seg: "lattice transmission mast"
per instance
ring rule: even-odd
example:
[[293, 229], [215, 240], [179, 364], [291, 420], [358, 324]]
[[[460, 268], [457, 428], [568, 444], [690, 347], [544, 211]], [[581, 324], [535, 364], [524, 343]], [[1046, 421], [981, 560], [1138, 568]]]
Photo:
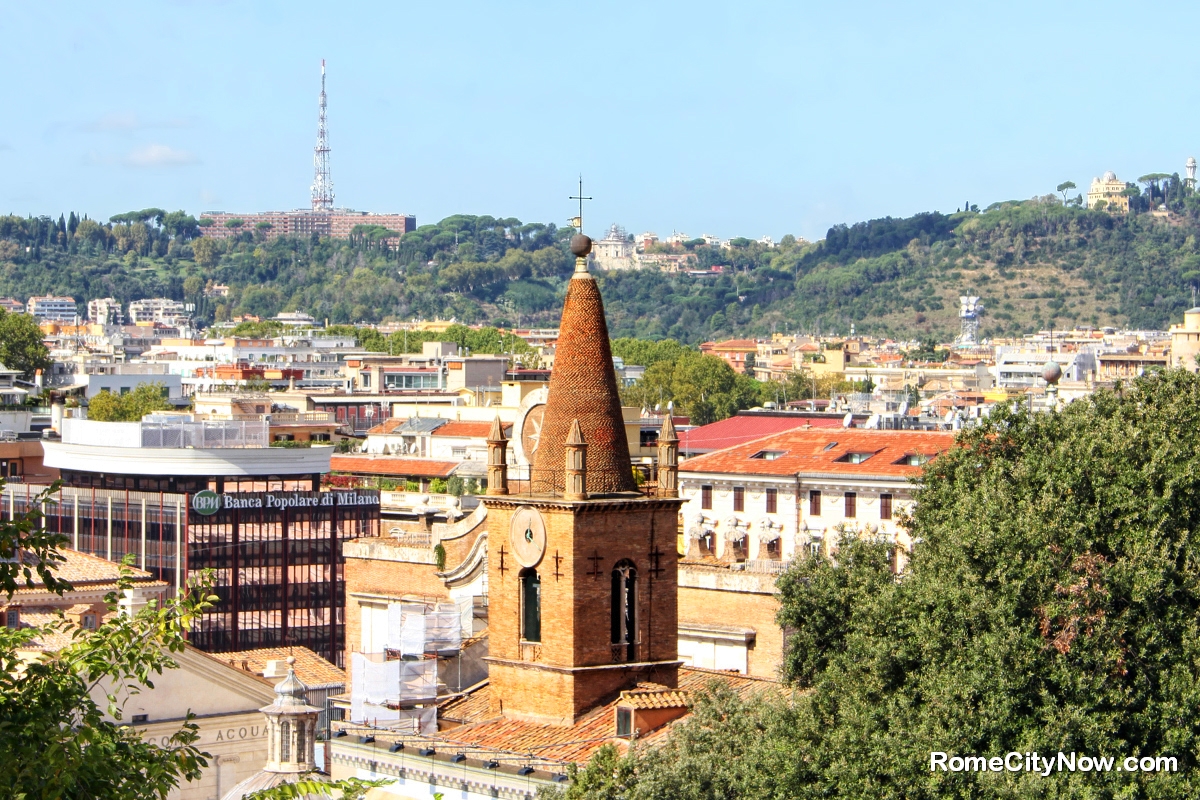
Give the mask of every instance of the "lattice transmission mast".
[[321, 64], [321, 89], [319, 99], [319, 114], [317, 140], [314, 150], [314, 182], [311, 188], [312, 211], [332, 212], [334, 205], [334, 197], [333, 184], [330, 171], [330, 151], [327, 128], [327, 99], [325, 87], [325, 59]]

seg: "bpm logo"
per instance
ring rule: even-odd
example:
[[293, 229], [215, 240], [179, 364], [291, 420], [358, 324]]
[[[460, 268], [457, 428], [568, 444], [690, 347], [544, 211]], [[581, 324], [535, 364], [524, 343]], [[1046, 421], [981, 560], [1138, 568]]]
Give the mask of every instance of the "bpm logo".
[[192, 506], [193, 510], [202, 515], [208, 516], [216, 513], [220, 510], [221, 502], [220, 496], [211, 490], [203, 490], [193, 495]]

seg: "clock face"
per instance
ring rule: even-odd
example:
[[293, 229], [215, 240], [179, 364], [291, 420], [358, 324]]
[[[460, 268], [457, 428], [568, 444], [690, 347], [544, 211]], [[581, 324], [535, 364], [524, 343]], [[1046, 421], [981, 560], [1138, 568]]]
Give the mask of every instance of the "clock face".
[[535, 567], [542, 559], [546, 546], [546, 533], [544, 521], [540, 513], [534, 508], [521, 508], [513, 515], [510, 525], [510, 544], [514, 557], [524, 567]]

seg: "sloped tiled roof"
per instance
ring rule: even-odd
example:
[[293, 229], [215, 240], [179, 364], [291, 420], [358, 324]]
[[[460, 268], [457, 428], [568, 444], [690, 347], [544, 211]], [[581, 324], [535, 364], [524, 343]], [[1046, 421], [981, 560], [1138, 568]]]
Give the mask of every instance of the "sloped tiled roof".
[[705, 343], [705, 346], [714, 351], [729, 350], [757, 350], [757, 344], [756, 340], [750, 339], [732, 339], [719, 342], [711, 343]]
[[622, 692], [617, 704], [621, 706], [630, 707], [637, 709], [661, 709], [687, 707], [691, 698], [687, 692], [653, 684], [640, 684], [636, 689]]
[[[78, 588], [95, 588], [92, 584], [114, 583], [120, 578], [122, 568], [120, 564], [89, 554], [67, 548], [57, 549], [59, 559], [54, 568], [54, 572], [57, 577], [70, 583]], [[129, 571], [133, 580], [142, 583], [153, 579], [150, 573], [130, 566]], [[32, 567], [38, 561], [31, 553], [22, 552], [22, 561]], [[41, 581], [35, 577], [36, 587], [42, 587]]]
[[[491, 422], [466, 421], [450, 421], [435, 431], [434, 435], [438, 437], [460, 437], [485, 439], [489, 436], [492, 424]], [[507, 438], [511, 433], [512, 423], [504, 423], [504, 431]]]
[[440, 461], [428, 459], [362, 454], [350, 455], [335, 455], [331, 457], [330, 471], [358, 474], [423, 477], [449, 477], [459, 465], [457, 461]]
[[802, 427], [841, 427], [843, 418], [831, 416], [826, 418], [818, 417], [780, 416], [761, 414], [741, 414], [689, 430], [681, 434], [680, 451], [684, 453], [705, 453], [722, 449], [773, 434]]
[[[907, 464], [905, 456], [916, 455], [932, 457], [952, 447], [956, 435], [948, 432], [847, 429], [801, 430], [797, 429], [758, 439], [733, 447], [688, 459], [680, 465], [680, 471], [690, 473], [722, 473], [767, 475], [830, 474], [907, 477], [918, 474], [922, 467]], [[850, 453], [871, 455], [858, 463], [851, 463], [846, 457]], [[775, 453], [772, 459], [753, 457], [762, 452]]]
[[306, 647], [294, 646], [290, 647], [265, 648], [210, 654], [215, 658], [239, 669], [244, 669], [262, 677], [268, 661], [279, 661], [286, 674], [286, 659], [290, 656], [295, 658], [294, 668], [297, 676], [311, 689], [347, 685], [346, 672], [327, 661]]
[[[438, 735], [446, 740], [509, 753], [527, 754], [541, 758], [584, 764], [602, 745], [615, 741], [615, 707], [623, 701], [617, 699], [594, 709], [571, 726], [555, 726], [504, 718], [495, 718], [446, 730]], [[778, 684], [768, 679], [750, 677], [736, 673], [683, 667], [679, 671], [679, 687], [660, 694], [687, 696], [706, 687], [712, 681], [721, 681], [743, 697], [759, 691], [774, 691]], [[450, 715], [464, 716], [467, 701], [463, 699], [438, 711], [440, 718], [445, 719]], [[641, 743], [660, 740], [675, 723], [671, 723], [639, 739]], [[485, 685], [472, 694], [490, 693], [490, 687]], [[487, 707], [473, 698], [470, 702]]]
[[433, 432], [449, 423], [445, 420], [439, 418], [418, 417], [414, 418], [388, 418], [367, 431], [368, 435], [373, 434], [401, 434], [408, 433], [412, 434]]

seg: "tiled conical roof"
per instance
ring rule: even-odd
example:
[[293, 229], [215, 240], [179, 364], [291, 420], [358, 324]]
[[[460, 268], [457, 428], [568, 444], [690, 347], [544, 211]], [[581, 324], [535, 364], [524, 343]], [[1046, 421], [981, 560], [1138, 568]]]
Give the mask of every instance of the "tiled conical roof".
[[585, 271], [576, 271], [568, 286], [538, 448], [535, 454], [531, 479], [533, 492], [561, 492], [565, 484], [565, 443], [573, 421], [577, 419], [584, 440], [588, 444], [586, 487], [588, 494], [637, 491], [632, 469], [601, 295], [593, 277]]

